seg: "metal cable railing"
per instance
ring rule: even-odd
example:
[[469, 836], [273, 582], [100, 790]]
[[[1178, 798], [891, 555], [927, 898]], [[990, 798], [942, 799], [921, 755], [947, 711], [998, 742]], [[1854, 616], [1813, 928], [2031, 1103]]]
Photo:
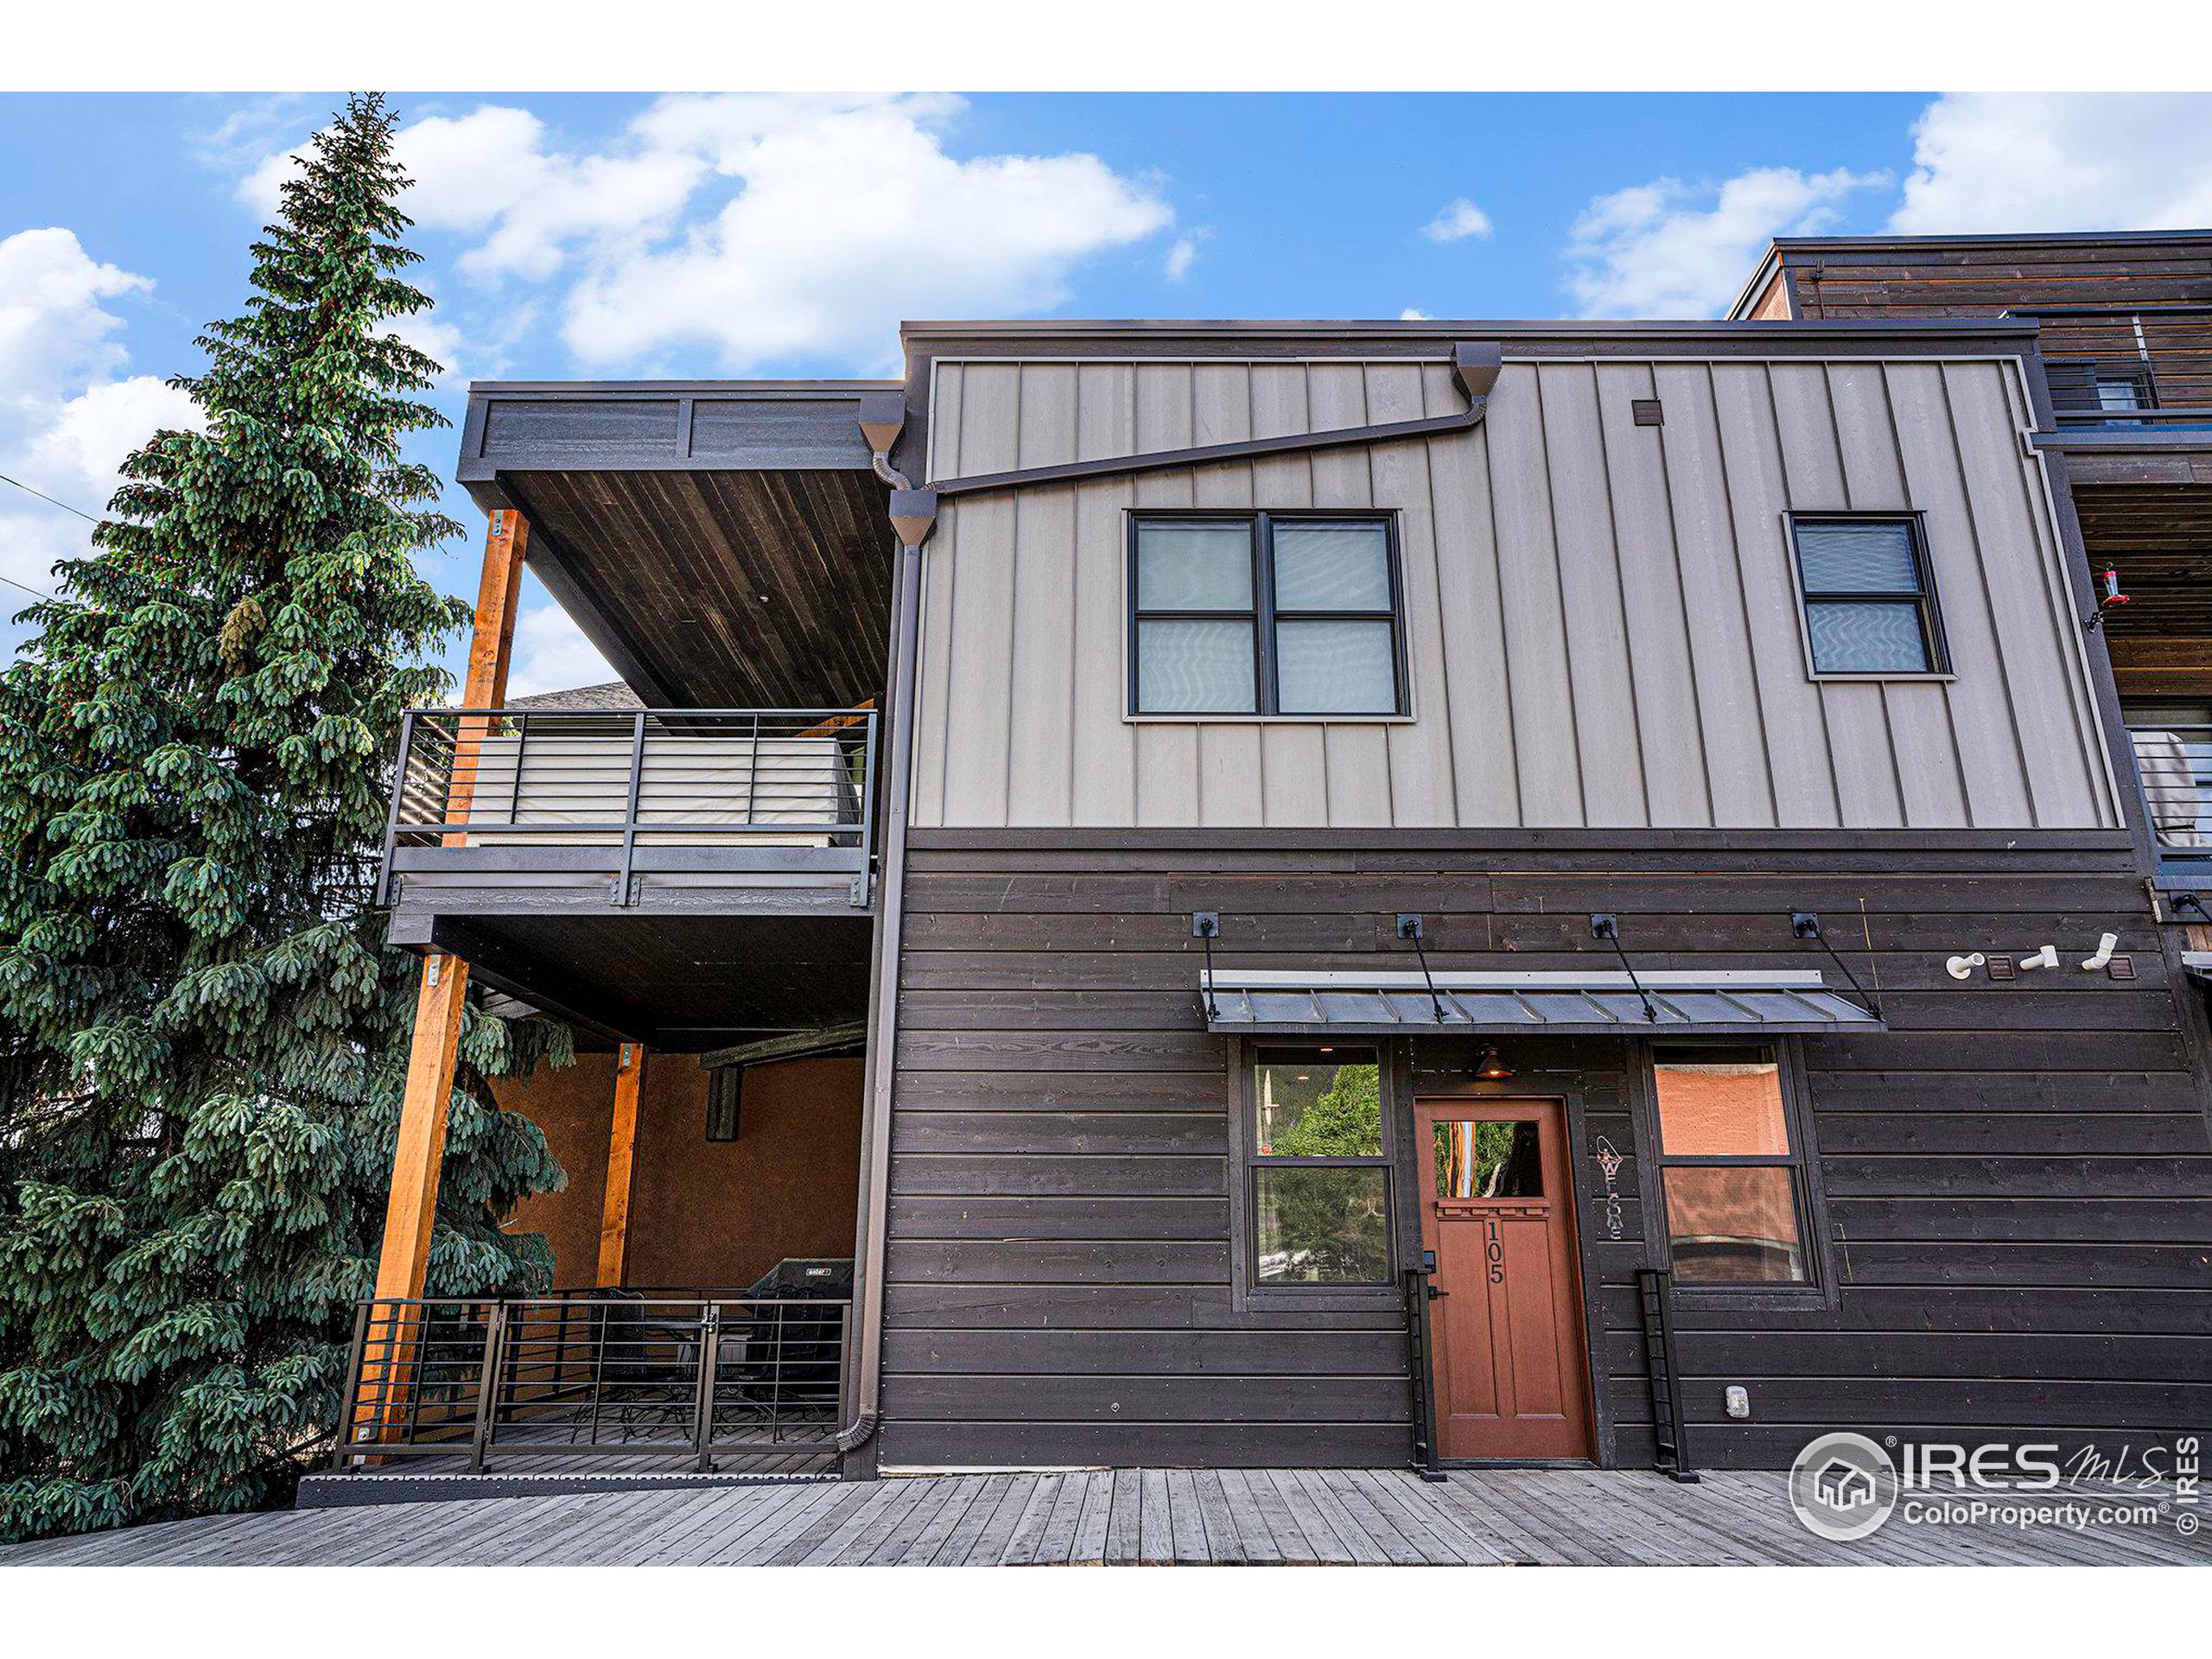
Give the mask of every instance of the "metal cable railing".
[[2212, 851], [2212, 726], [2145, 724], [2131, 727], [2129, 734], [2154, 836], [2161, 846]]
[[462, 1457], [475, 1472], [499, 1452], [586, 1456], [684, 1455], [703, 1471], [721, 1454], [834, 1452], [850, 1335], [850, 1300], [601, 1290], [529, 1297], [370, 1300], [359, 1307], [348, 1379], [349, 1427], [335, 1459], [341, 1465], [382, 1458]]
[[404, 717], [385, 842], [385, 899], [396, 849], [606, 849], [626, 882], [639, 848], [858, 849], [863, 867], [871, 850], [871, 799], [877, 727], [874, 709], [617, 711], [465, 709], [409, 710]]

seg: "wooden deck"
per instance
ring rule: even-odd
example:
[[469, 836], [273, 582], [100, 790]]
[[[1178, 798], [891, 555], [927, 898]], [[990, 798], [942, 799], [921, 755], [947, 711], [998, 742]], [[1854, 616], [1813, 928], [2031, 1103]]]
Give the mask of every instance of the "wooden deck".
[[[924, 1478], [494, 1499], [258, 1514], [171, 1523], [0, 1550], [0, 1565], [61, 1565], [1287, 1564], [2212, 1564], [2204, 1535], [2182, 1536], [2168, 1516], [2157, 1525], [2060, 1529], [1908, 1525], [1899, 1515], [1869, 1541], [1841, 1546], [1812, 1537], [1790, 1515], [1778, 1472], [1711, 1472], [1696, 1486], [1634, 1471], [1491, 1470], [1454, 1472], [1446, 1484], [1427, 1484], [1402, 1471], [1126, 1471]], [[2158, 1494], [2089, 1487], [2074, 1492], [2088, 1502], [2158, 1502]]]

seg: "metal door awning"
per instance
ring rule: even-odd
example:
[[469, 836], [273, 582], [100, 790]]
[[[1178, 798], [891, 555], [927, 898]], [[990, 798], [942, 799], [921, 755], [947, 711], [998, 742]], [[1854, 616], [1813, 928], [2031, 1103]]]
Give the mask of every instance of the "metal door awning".
[[1880, 1018], [1825, 986], [1820, 970], [1649, 971], [1630, 976], [1620, 970], [1408, 972], [1363, 970], [1219, 970], [1201, 974], [1200, 987], [1210, 1031], [1236, 1033], [1376, 1035], [1454, 1032], [1560, 1034], [1778, 1035], [1886, 1028]]

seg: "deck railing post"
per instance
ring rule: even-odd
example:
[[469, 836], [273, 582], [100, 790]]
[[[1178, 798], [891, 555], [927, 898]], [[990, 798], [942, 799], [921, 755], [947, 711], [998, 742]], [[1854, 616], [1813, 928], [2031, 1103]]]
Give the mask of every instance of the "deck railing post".
[[870, 709], [865, 723], [862, 773], [857, 795], [861, 832], [861, 876], [858, 902], [865, 905], [872, 899], [874, 880], [873, 864], [874, 843], [874, 804], [872, 792], [874, 786], [875, 753], [878, 726], [877, 710]]
[[760, 715], [756, 710], [750, 717], [751, 735], [748, 749], [748, 761], [746, 772], [746, 791], [744, 813], [744, 827], [748, 830], [753, 827], [759, 776], [763, 762]]
[[635, 853], [647, 715], [642, 709], [634, 715], [632, 747], [627, 787], [620, 872], [613, 900], [619, 906], [629, 906], [632, 902], [631, 891]]
[[472, 1431], [469, 1472], [483, 1473], [490, 1442], [505, 1331], [505, 1304], [504, 1299], [494, 1298], [490, 1304], [479, 1377], [475, 1414]]
[[359, 1434], [364, 1368], [372, 1303], [365, 1300], [358, 1303], [344, 1394], [344, 1416], [331, 1465], [334, 1467], [346, 1459]]
[[720, 1325], [720, 1304], [709, 1300], [702, 1313], [699, 1379], [695, 1403], [694, 1443], [696, 1471], [704, 1473], [713, 1471], [712, 1443], [719, 1365]]
[[387, 817], [382, 861], [375, 900], [379, 906], [388, 906], [392, 901], [392, 870], [397, 833], [411, 766], [415, 710], [403, 711], [391, 802]]

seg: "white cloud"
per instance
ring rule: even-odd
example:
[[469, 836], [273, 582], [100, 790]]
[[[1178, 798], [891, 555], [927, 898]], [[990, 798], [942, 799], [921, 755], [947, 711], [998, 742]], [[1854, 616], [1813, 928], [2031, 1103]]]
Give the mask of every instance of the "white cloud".
[[[541, 119], [525, 109], [486, 105], [463, 117], [431, 117], [401, 130], [396, 153], [417, 181], [401, 203], [422, 226], [471, 238], [459, 267], [478, 281], [542, 283], [575, 273], [563, 301], [562, 335], [579, 360], [597, 369], [649, 365], [677, 348], [705, 346], [726, 372], [746, 372], [773, 359], [823, 355], [874, 368], [893, 354], [895, 325], [902, 317], [1037, 312], [1062, 302], [1074, 266], [1088, 257], [1150, 238], [1174, 222], [1156, 181], [1119, 174], [1091, 154], [955, 157], [944, 149], [945, 130], [966, 105], [951, 96], [714, 95], [666, 96], [649, 106], [616, 141], [597, 152], [563, 152]], [[239, 193], [264, 207], [272, 203], [285, 158], [276, 157], [252, 171]], [[1191, 253], [1167, 255], [1171, 276], [1188, 269]]]
[[1490, 217], [1473, 202], [1465, 198], [1456, 198], [1445, 205], [1422, 229], [1422, 234], [1433, 242], [1447, 243], [1470, 238], [1489, 239], [1495, 231]]
[[1184, 280], [1198, 257], [1198, 245], [1204, 232], [1196, 232], [1179, 236], [1171, 247], [1164, 264], [1164, 274], [1170, 282], [1179, 282]]
[[385, 326], [386, 331], [434, 359], [442, 370], [433, 382], [437, 387], [449, 390], [464, 386], [470, 372], [462, 361], [468, 350], [459, 326], [439, 320], [433, 312], [424, 311], [392, 318]]
[[1565, 254], [1571, 264], [1567, 284], [1586, 315], [1670, 317], [1715, 315], [1732, 301], [1770, 238], [1778, 234], [1810, 234], [1834, 226], [1840, 203], [1855, 192], [1889, 185], [1888, 173], [1855, 174], [1843, 168], [1811, 175], [1787, 167], [1752, 168], [1719, 185], [1688, 184], [1669, 176], [1593, 199], [1575, 224]]
[[1431, 320], [1431, 315], [1419, 308], [1408, 307], [1402, 310], [1399, 320], [1409, 321]]
[[522, 696], [611, 682], [620, 677], [569, 617], [556, 605], [549, 603], [523, 609], [518, 617], [508, 690], [510, 696]]
[[1946, 234], [2184, 228], [2212, 224], [2212, 94], [2181, 92], [2097, 94], [1969, 93], [1946, 95], [1928, 106], [1915, 124], [1915, 164], [1890, 226], [1899, 232]]
[[[23, 231], [0, 241], [0, 470], [73, 507], [98, 516], [118, 484], [116, 469], [127, 454], [162, 427], [198, 426], [200, 414], [189, 397], [155, 377], [126, 375], [128, 354], [118, 336], [124, 323], [103, 303], [151, 289], [149, 279], [91, 258], [71, 230], [54, 227]], [[13, 490], [0, 488], [0, 575], [51, 592], [50, 567], [60, 558], [86, 550], [90, 526], [76, 516]], [[10, 616], [29, 599], [11, 587], [0, 600], [0, 616]], [[7, 625], [0, 636], [12, 648], [22, 632]]]

